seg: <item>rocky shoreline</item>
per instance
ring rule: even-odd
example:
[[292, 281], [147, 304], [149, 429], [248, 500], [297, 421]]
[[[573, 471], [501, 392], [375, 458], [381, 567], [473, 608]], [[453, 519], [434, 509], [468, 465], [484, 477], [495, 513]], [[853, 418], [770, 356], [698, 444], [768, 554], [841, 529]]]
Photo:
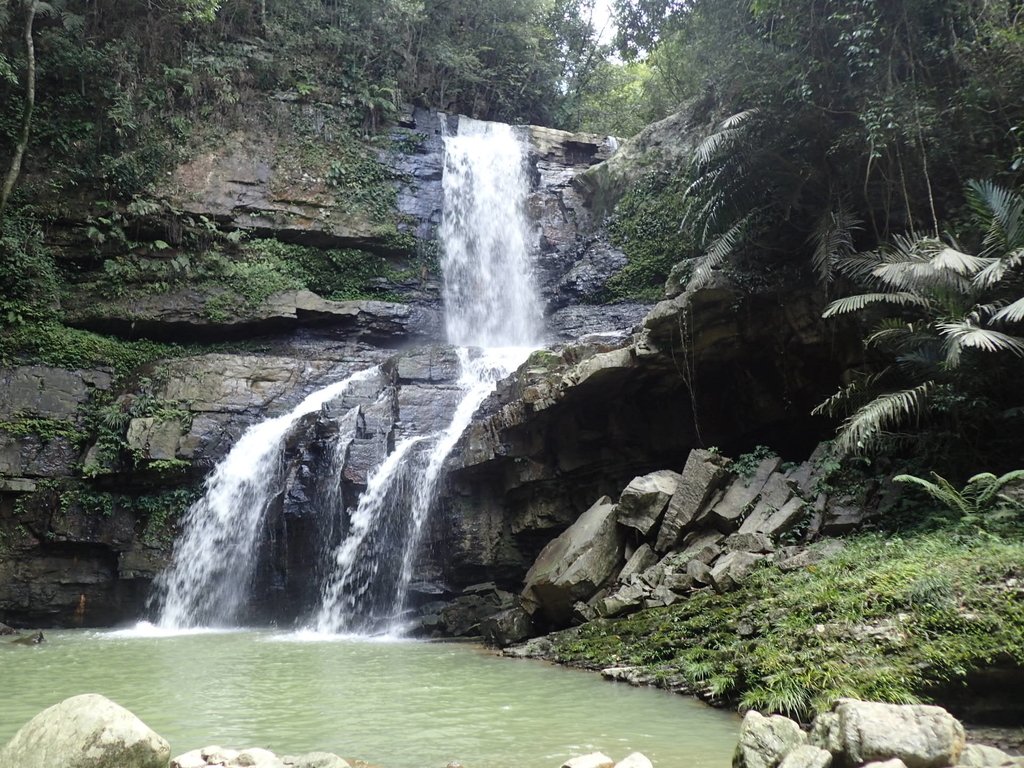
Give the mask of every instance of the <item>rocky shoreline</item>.
[[[941, 707], [922, 705], [895, 705], [840, 698], [828, 712], [819, 713], [807, 731], [794, 721], [778, 715], [765, 716], [752, 710], [743, 718], [732, 768], [923, 768], [1024, 768], [1024, 758], [1015, 757], [999, 749], [970, 741], [963, 725]], [[0, 752], [0, 768], [371, 768], [368, 763], [346, 760], [333, 753], [313, 752], [296, 756], [279, 756], [263, 748], [232, 749], [216, 746], [195, 749], [173, 758], [169, 743], [128, 710], [98, 694], [83, 694], [65, 700], [41, 712], [20, 729]], [[565, 760], [560, 768], [654, 768], [649, 758], [636, 752], [617, 760], [596, 751]], [[451, 763], [445, 768], [464, 768], [461, 764]]]

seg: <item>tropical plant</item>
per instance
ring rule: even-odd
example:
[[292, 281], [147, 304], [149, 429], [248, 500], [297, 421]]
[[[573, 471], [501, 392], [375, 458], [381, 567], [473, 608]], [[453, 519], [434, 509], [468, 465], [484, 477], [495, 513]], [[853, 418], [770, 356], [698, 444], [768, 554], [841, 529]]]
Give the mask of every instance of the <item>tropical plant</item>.
[[967, 189], [968, 202], [983, 233], [981, 254], [972, 256], [934, 237], [898, 236], [888, 245], [874, 251], [850, 255], [834, 260], [835, 269], [867, 288], [867, 292], [832, 301], [822, 315], [826, 318], [855, 314], [874, 316], [874, 327], [864, 340], [867, 348], [885, 361], [880, 370], [857, 378], [815, 409], [815, 414], [848, 414], [838, 433], [836, 448], [840, 455], [878, 450], [898, 430], [942, 424], [960, 441], [987, 432], [993, 440], [998, 436], [997, 422], [1005, 430], [1021, 417], [1021, 392], [1013, 377], [1024, 354], [1024, 337], [1009, 331], [1024, 318], [1024, 284], [1021, 273], [1024, 262], [1024, 197], [990, 182], [972, 182]]
[[1016, 516], [1024, 510], [1022, 502], [1001, 492], [1007, 485], [1024, 479], [1024, 470], [1015, 470], [999, 476], [988, 472], [974, 475], [960, 491], [947, 480], [933, 471], [934, 482], [910, 474], [901, 474], [894, 477], [894, 481], [917, 487], [939, 502], [962, 523], [983, 527], [987, 524]]

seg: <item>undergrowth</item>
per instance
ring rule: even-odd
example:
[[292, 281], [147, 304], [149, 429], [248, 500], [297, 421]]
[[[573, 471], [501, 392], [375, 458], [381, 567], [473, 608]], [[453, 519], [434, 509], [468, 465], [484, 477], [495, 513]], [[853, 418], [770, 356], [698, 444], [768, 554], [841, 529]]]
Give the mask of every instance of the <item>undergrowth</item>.
[[1024, 577], [1024, 540], [959, 529], [891, 539], [875, 533], [852, 538], [838, 555], [806, 569], [785, 574], [773, 566], [760, 567], [737, 591], [723, 595], [703, 591], [669, 608], [648, 610], [622, 620], [593, 622], [559, 637], [555, 652], [561, 661], [591, 666], [634, 665], [678, 682], [711, 700], [807, 719], [842, 696], [899, 703], [927, 700], [937, 692], [963, 685], [970, 671], [999, 659], [1024, 666], [1024, 593], [1016, 581]]
[[696, 253], [691, 236], [680, 227], [680, 219], [686, 205], [685, 193], [688, 182], [685, 174], [663, 173], [650, 174], [640, 180], [619, 202], [609, 224], [609, 234], [612, 243], [623, 250], [628, 260], [626, 265], [606, 283], [604, 299], [608, 301], [618, 301], [627, 299], [658, 300], [663, 297], [665, 282], [673, 266]]
[[70, 369], [97, 367], [110, 367], [117, 378], [126, 376], [141, 365], [158, 359], [180, 357], [204, 351], [209, 351], [209, 347], [162, 343], [145, 340], [129, 341], [69, 327], [52, 321], [22, 325], [0, 332], [0, 364], [35, 363]]

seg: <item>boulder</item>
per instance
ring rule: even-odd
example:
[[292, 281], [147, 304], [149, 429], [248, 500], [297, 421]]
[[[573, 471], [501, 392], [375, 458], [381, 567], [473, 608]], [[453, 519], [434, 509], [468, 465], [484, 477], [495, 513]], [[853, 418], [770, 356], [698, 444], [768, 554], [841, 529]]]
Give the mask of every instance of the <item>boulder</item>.
[[733, 768], [776, 768], [788, 753], [807, 743], [807, 737], [798, 724], [790, 719], [777, 715], [766, 717], [753, 710], [746, 714], [741, 724], [739, 740], [733, 760]]
[[724, 543], [728, 552], [772, 553], [776, 550], [771, 538], [767, 534], [761, 533], [736, 533], [729, 536]]
[[689, 560], [686, 566], [686, 573], [694, 582], [705, 585], [711, 584], [711, 568], [705, 563], [699, 559]]
[[957, 764], [958, 768], [1017, 768], [1024, 764], [1024, 758], [1016, 758], [994, 747], [976, 744], [966, 744]]
[[597, 752], [572, 758], [563, 763], [562, 768], [615, 768], [615, 761], [603, 753]]
[[754, 569], [758, 562], [764, 559], [764, 555], [747, 552], [735, 551], [722, 556], [715, 564], [708, 576], [711, 584], [717, 592], [722, 593], [735, 589]]
[[715, 503], [709, 511], [709, 524], [726, 532], [736, 529], [742, 516], [761, 493], [768, 479], [781, 466], [782, 458], [772, 457], [762, 461], [749, 478], [737, 477], [727, 488], [722, 498]]
[[657, 525], [670, 500], [677, 490], [682, 479], [680, 474], [669, 470], [663, 470], [635, 478], [629, 483], [620, 496], [618, 504], [618, 519], [621, 524], [635, 529], [645, 536]]
[[865, 768], [907, 768], [906, 764], [901, 760], [893, 758], [889, 760], [869, 763], [863, 767]]
[[778, 509], [773, 509], [767, 506], [763, 507], [759, 504], [740, 528], [740, 534], [753, 533], [760, 533], [772, 537], [776, 537], [792, 529], [805, 515], [807, 505], [802, 498], [794, 496]]
[[543, 549], [525, 577], [525, 587], [522, 594], [524, 607], [532, 615], [539, 613], [553, 626], [567, 626], [571, 621], [573, 604], [577, 601], [589, 599], [615, 575], [623, 559], [624, 537], [615, 520], [616, 508], [608, 497], [602, 497], [571, 526]]
[[784, 506], [792, 498], [793, 493], [784, 476], [777, 472], [768, 477], [753, 509], [743, 522], [739, 529], [740, 532], [763, 532], [761, 526], [769, 517]]
[[618, 577], [621, 582], [626, 582], [633, 576], [641, 573], [654, 565], [658, 562], [658, 557], [651, 547], [646, 543], [642, 545], [631, 555], [622, 569]]
[[706, 531], [702, 532], [694, 532], [685, 537], [683, 544], [683, 548], [679, 553], [681, 558], [685, 561], [696, 559], [709, 564], [725, 551], [722, 546], [724, 536], [716, 531]]
[[21, 768], [143, 768], [166, 768], [170, 757], [170, 745], [128, 710], [98, 694], [84, 694], [66, 699], [38, 714], [17, 732], [0, 754], [0, 765]]
[[779, 764], [779, 768], [830, 768], [832, 761], [832, 755], [827, 751], [810, 744], [797, 747], [788, 753]]
[[533, 624], [530, 616], [521, 606], [517, 605], [485, 618], [480, 625], [480, 632], [488, 644], [501, 648], [526, 640], [533, 634]]
[[218, 746], [211, 746], [191, 751], [175, 758], [171, 761], [170, 768], [350, 768], [349, 763], [335, 754], [323, 752], [315, 752], [297, 756], [278, 756], [268, 750], [260, 748], [250, 748], [239, 750], [228, 749]]
[[650, 594], [644, 601], [644, 607], [649, 608], [662, 607], [672, 605], [682, 599], [680, 593], [675, 591], [665, 584], [661, 584], [654, 588]]
[[809, 744], [820, 748], [833, 754], [839, 754], [843, 749], [840, 741], [838, 717], [834, 712], [823, 712], [814, 719], [808, 738]]
[[350, 768], [350, 764], [340, 757], [332, 753], [318, 752], [313, 752], [297, 756], [284, 756], [282, 759], [283, 764], [289, 768]]
[[895, 705], [841, 698], [834, 707], [836, 736], [845, 761], [857, 765], [896, 758], [903, 761], [908, 768], [938, 768], [957, 764], [965, 745], [964, 729], [958, 721], [941, 707], [925, 705]]
[[610, 595], [602, 599], [597, 605], [597, 612], [600, 617], [612, 617], [619, 616], [636, 611], [643, 607], [646, 591], [642, 586], [635, 584], [626, 584]]
[[644, 754], [635, 751], [622, 760], [615, 764], [615, 768], [653, 768], [652, 762]]
[[724, 460], [720, 456], [709, 451], [697, 449], [690, 452], [676, 491], [669, 502], [664, 518], [658, 533], [655, 549], [659, 552], [666, 552], [676, 548], [681, 539], [704, 506], [715, 494], [728, 477], [728, 470], [723, 466]]
[[0, 636], [4, 636], [13, 635], [17, 633], [17, 631], [11, 627], [1, 622], [0, 623]]

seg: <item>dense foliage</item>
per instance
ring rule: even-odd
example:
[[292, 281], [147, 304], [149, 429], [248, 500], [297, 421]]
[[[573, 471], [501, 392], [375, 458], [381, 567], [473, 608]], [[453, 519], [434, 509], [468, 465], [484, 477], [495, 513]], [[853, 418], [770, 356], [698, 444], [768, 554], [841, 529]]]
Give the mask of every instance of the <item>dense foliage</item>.
[[1024, 607], [1014, 591], [1024, 557], [1024, 547], [1019, 540], [963, 531], [953, 534], [949, 530], [901, 538], [866, 535], [850, 540], [841, 553], [811, 568], [786, 573], [773, 566], [760, 567], [737, 591], [722, 595], [704, 590], [671, 607], [645, 611], [627, 619], [594, 622], [563, 634], [555, 649], [560, 660], [599, 667], [632, 665], [672, 686], [686, 688], [713, 700], [808, 719], [842, 696], [902, 703], [958, 696], [972, 671], [1000, 659], [1024, 665]]
[[[1019, 448], [1021, 395], [1012, 384], [1020, 375], [1020, 258], [1018, 197], [1013, 197], [1024, 161], [1024, 24], [1017, 2], [961, 0], [879, 2], [875, 0], [618, 0], [619, 46], [624, 57], [645, 62], [643, 108], [651, 119], [686, 105], [695, 126], [712, 126], [688, 163], [676, 169], [676, 186], [685, 189], [674, 216], [693, 246], [677, 251], [690, 265], [677, 271], [697, 289], [730, 262], [767, 273], [796, 265], [835, 296], [860, 288], [871, 292], [833, 304], [829, 314], [855, 312], [876, 325], [868, 339], [870, 358], [863, 374], [822, 410], [849, 417], [838, 442], [845, 452], [900, 448], [908, 432], [926, 426], [929, 438], [919, 443], [935, 466], [963, 476], [998, 465], [1010, 470]], [[679, 240], [670, 225], [661, 224], [650, 242]]]

